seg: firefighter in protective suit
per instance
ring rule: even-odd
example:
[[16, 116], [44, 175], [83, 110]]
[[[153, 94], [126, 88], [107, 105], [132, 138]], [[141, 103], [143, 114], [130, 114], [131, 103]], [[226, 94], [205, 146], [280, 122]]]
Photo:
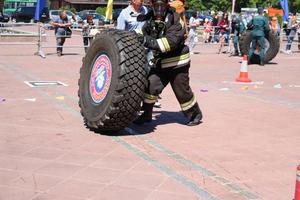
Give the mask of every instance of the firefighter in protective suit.
[[184, 43], [185, 27], [178, 13], [168, 5], [167, 0], [152, 0], [152, 11], [146, 17], [146, 22], [142, 29], [135, 30], [140, 41], [148, 50], [147, 58], [150, 66], [150, 71], [148, 77], [148, 85], [145, 92], [143, 107], [144, 112], [133, 122], [136, 124], [141, 124], [152, 121], [152, 113], [154, 104], [160, 94], [169, 82], [173, 90], [184, 114], [188, 119], [187, 125], [192, 126], [201, 124], [202, 114], [195, 97], [189, 85], [189, 77], [190, 59], [189, 48]]
[[251, 32], [252, 40], [252, 44], [250, 50], [248, 54], [248, 63], [250, 64], [251, 57], [252, 57], [254, 52], [256, 48], [256, 44], [258, 41], [259, 47], [260, 64], [262, 67], [265, 63], [264, 59], [265, 55], [265, 34], [269, 34], [268, 33], [270, 30], [269, 23], [266, 17], [263, 16], [263, 8], [259, 7], [261, 8], [258, 8], [258, 14], [260, 14], [256, 16], [249, 22], [248, 27], [253, 30]]

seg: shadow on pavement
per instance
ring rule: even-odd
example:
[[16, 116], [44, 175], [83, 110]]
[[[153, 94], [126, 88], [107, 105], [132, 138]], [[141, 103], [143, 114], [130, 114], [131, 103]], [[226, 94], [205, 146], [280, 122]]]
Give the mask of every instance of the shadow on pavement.
[[264, 65], [278, 65], [278, 63], [274, 62], [269, 62]]
[[[62, 56], [66, 56], [77, 55], [82, 55], [79, 53], [63, 53]], [[47, 56], [52, 55], [57, 55], [57, 53], [46, 53], [45, 55]]]
[[108, 136], [122, 136], [139, 135], [143, 135], [147, 134], [152, 133], [156, 130], [156, 127], [160, 125], [171, 124], [179, 124], [185, 126], [186, 126], [187, 120], [183, 114], [179, 111], [178, 112], [160, 111], [154, 111], [153, 114], [153, 118], [152, 122], [148, 123], [144, 123], [143, 125], [138, 125], [132, 124], [130, 127], [120, 131], [116, 132], [115, 131], [109, 132], [102, 132], [94, 131], [95, 133]]

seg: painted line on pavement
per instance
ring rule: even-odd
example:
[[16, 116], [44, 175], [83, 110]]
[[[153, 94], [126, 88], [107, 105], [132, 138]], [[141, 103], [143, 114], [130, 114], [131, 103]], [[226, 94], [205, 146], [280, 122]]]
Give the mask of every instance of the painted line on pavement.
[[[153, 140], [150, 140], [143, 136], [134, 136], [139, 137], [144, 139], [146, 143], [147, 143], [168, 156], [174, 159], [178, 162], [186, 166], [191, 167], [196, 170], [202, 174], [207, 176], [211, 178], [218, 183], [222, 184], [228, 189], [233, 192], [237, 193], [245, 197], [250, 200], [256, 200], [260, 199], [255, 195], [250, 192], [244, 190], [235, 184], [234, 184], [222, 177], [218, 176], [214, 173], [207, 169], [185, 158], [178, 154], [169, 150]], [[183, 176], [179, 175], [175, 172], [170, 170], [169, 168], [162, 164], [157, 161], [154, 162], [148, 155], [131, 146], [131, 145], [120, 138], [123, 142], [122, 145], [126, 143], [132, 147], [131, 149], [136, 149], [132, 152], [140, 157], [149, 162], [153, 165], [160, 170], [173, 178], [199, 195], [201, 192], [205, 194], [206, 191], [198, 186], [187, 178]], [[14, 72], [15, 77], [21, 80], [29, 77], [39, 81], [39, 79], [34, 76], [30, 73], [26, 72], [26, 74], [18, 69], [19, 67], [14, 66], [13, 68], [7, 68]], [[66, 104], [62, 102], [59, 103], [55, 102], [55, 105], [66, 111], [75, 117], [82, 120], [82, 117], [80, 113], [71, 107]], [[38, 90], [38, 92], [43, 96], [51, 99], [50, 95], [46, 91]], [[125, 131], [132, 135], [136, 135], [137, 132], [129, 128], [125, 128]], [[76, 100], [72, 97], [69, 97], [69, 95], [64, 95], [73, 101]], [[170, 176], [173, 174], [175, 176]], [[199, 189], [194, 189], [197, 187]]]
[[[14, 67], [10, 66], [7, 68], [4, 67], [4, 69], [9, 69], [9, 71], [13, 72], [13, 76], [22, 82], [28, 78], [31, 78], [36, 80], [40, 80], [41, 79], [37, 78], [30, 73], [26, 72], [25, 74], [24, 71], [20, 71], [18, 68], [20, 67], [12, 66]], [[56, 106], [65, 110], [75, 117], [80, 117], [82, 120], [81, 115], [78, 111], [77, 111], [70, 107], [68, 105], [61, 101], [60, 103], [55, 102], [55, 104]], [[41, 88], [35, 88], [37, 89], [36, 91], [42, 96], [51, 100], [52, 100], [52, 98], [47, 92], [42, 90]], [[2, 63], [0, 63], [0, 68], [2, 64], [2, 66], [6, 66], [6, 64]], [[70, 97], [71, 100], [76, 100], [72, 97]], [[69, 94], [64, 96], [68, 96], [69, 98]]]
[[209, 177], [216, 182], [224, 186], [230, 191], [234, 193], [237, 193], [249, 200], [259, 200], [260, 198], [256, 195], [250, 192], [243, 189], [239, 186], [237, 184], [233, 183], [226, 179], [218, 175], [204, 167], [185, 158], [179, 154], [178, 154], [167, 149], [163, 146], [153, 140], [147, 139], [146, 142], [154, 147], [160, 151], [163, 152], [178, 162], [195, 170], [199, 172], [204, 175], [208, 176]]
[[[128, 150], [149, 163], [161, 171], [186, 187], [196, 194], [200, 197], [206, 200], [220, 200], [214, 196], [200, 187], [196, 185], [193, 181], [184, 176], [179, 174], [172, 170], [167, 166], [154, 159], [153, 160], [150, 156], [129, 144], [119, 136], [115, 136], [111, 139], [119, 144], [120, 144]], [[76, 118], [82, 120], [82, 116], [74, 109], [68, 105], [67, 104], [54, 102], [56, 106], [58, 106], [69, 113]], [[23, 78], [30, 77], [35, 78], [32, 74], [28, 75], [28, 71], [26, 74], [17, 69], [17, 67], [14, 67], [14, 69], [10, 68], [6, 68], [13, 72], [14, 76], [22, 82]], [[43, 96], [50, 99], [51, 98], [49, 94], [45, 91], [41, 90], [38, 90], [38, 94], [39, 93]], [[0, 67], [1, 65], [3, 63], [0, 63]]]
[[158, 169], [179, 182], [188, 188], [195, 193], [200, 197], [209, 200], [217, 200], [217, 198], [203, 189], [196, 185], [195, 183], [184, 176], [179, 174], [172, 170], [170, 168], [156, 160], [152, 158], [148, 155], [137, 148], [128, 143], [119, 136], [116, 136], [112, 139], [116, 142], [120, 144], [128, 150], [146, 161]]
[[236, 184], [231, 182], [228, 180], [220, 176], [206, 168], [190, 160], [185, 158], [179, 154], [172, 151], [168, 149], [162, 145], [151, 139], [145, 136], [135, 136], [140, 134], [134, 130], [129, 128], [125, 128], [125, 129], [129, 134], [134, 135], [134, 136], [139, 138], [143, 138], [144, 141], [156, 149], [165, 154], [169, 157], [175, 160], [179, 163], [185, 166], [189, 167], [206, 176], [210, 178], [214, 181], [222, 185], [230, 191], [230, 192], [239, 194], [249, 200], [260, 200], [261, 198], [254, 194], [246, 190], [245, 190]]

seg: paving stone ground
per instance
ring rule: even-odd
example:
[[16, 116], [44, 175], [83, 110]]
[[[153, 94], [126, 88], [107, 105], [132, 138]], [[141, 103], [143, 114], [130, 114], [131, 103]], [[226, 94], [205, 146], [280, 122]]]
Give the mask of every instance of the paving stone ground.
[[[294, 45], [294, 55], [279, 54], [271, 63], [264, 66], [252, 65], [248, 67], [249, 74], [254, 83], [247, 85], [234, 82], [239, 73], [241, 57], [230, 57], [226, 54], [216, 54], [217, 45], [199, 45], [194, 49], [200, 53], [192, 55], [192, 65], [190, 71], [190, 82], [204, 115], [202, 124], [195, 127], [186, 127], [183, 115], [179, 112], [180, 108], [170, 87], [165, 88], [160, 101], [163, 108], [155, 109], [154, 122], [141, 126], [133, 125], [112, 136], [96, 134], [85, 128], [79, 112], [77, 93], [78, 87], [79, 70], [84, 53], [82, 49], [65, 49], [63, 57], [57, 57], [54, 49], [45, 49], [46, 59], [33, 55], [36, 46], [0, 46], [0, 122], [0, 200], [49, 200], [112, 199], [163, 200], [194, 200], [198, 199], [239, 200], [259, 199], [272, 200], [292, 200], [294, 192], [296, 167], [300, 162], [300, 93], [299, 68], [300, 54]], [[23, 81], [53, 81], [61, 81], [69, 86], [31, 88]], [[66, 44], [82, 44], [82, 38], [74, 35]], [[47, 38], [47, 45], [55, 45], [54, 38]]]

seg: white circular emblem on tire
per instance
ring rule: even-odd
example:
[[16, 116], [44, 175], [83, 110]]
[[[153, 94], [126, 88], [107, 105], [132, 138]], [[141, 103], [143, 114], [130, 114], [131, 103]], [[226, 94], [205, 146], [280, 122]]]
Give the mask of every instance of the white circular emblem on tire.
[[106, 96], [107, 96], [109, 88], [111, 83], [112, 73], [112, 69], [110, 60], [107, 55], [103, 54], [100, 54], [97, 58], [93, 64], [93, 66], [90, 77], [89, 86], [90, 95], [95, 103], [101, 103]]

